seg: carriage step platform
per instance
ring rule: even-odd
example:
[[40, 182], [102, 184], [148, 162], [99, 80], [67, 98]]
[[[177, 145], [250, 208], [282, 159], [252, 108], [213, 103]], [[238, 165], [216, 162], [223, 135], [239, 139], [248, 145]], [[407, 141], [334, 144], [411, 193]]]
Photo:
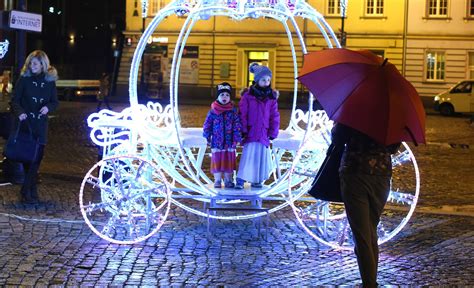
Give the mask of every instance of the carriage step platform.
[[[266, 188], [252, 188], [246, 186], [242, 190], [230, 188], [225, 189], [216, 189], [218, 193], [217, 195], [211, 197], [209, 207], [206, 208], [207, 216], [207, 227], [208, 237], [212, 236], [211, 229], [212, 222], [211, 214], [215, 215], [219, 212], [240, 212], [245, 211], [258, 213], [263, 211], [265, 214], [265, 230], [264, 239], [267, 239], [267, 233], [269, 222], [269, 208], [262, 207], [262, 198], [257, 194], [259, 190]], [[261, 216], [255, 218], [257, 228], [259, 237], [261, 236]], [[239, 203], [239, 200], [243, 202]]]

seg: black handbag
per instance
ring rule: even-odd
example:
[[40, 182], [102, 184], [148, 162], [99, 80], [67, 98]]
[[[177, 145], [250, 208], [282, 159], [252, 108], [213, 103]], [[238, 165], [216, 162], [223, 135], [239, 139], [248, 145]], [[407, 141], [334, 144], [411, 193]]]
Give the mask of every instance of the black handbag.
[[314, 180], [311, 189], [307, 192], [316, 199], [333, 202], [343, 202], [341, 194], [339, 174], [339, 168], [342, 156], [344, 149], [344, 145], [337, 146], [332, 143], [328, 148], [327, 154]]
[[[20, 121], [15, 132], [16, 133], [11, 134], [7, 141], [4, 156], [13, 161], [30, 163], [36, 161], [39, 149], [39, 139], [34, 137], [29, 123], [25, 120], [26, 121]], [[29, 132], [27, 133], [20, 131], [20, 127], [23, 122], [27, 125]]]

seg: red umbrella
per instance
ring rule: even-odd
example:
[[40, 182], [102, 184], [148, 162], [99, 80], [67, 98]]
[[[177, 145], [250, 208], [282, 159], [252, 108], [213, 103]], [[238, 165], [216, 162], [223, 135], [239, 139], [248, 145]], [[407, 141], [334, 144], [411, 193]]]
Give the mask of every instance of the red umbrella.
[[304, 56], [304, 64], [298, 78], [315, 96], [327, 113], [330, 119], [349, 126], [366, 134], [381, 144], [387, 145], [403, 141], [418, 143], [425, 143], [425, 112], [420, 98], [415, 88], [402, 76], [394, 65], [367, 50], [355, 51], [337, 48], [312, 52]]

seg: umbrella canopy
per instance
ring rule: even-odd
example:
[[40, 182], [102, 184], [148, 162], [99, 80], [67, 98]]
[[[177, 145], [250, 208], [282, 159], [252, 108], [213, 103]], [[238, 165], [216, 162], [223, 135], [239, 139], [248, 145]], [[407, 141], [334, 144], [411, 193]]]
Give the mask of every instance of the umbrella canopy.
[[394, 65], [367, 50], [355, 51], [347, 49], [337, 48], [312, 52], [304, 56], [304, 64], [298, 78], [318, 100], [328, 115], [330, 119], [346, 125], [366, 134], [381, 144], [387, 145], [403, 141], [418, 143], [426, 143], [425, 136], [425, 112], [420, 98], [415, 88], [402, 76]]

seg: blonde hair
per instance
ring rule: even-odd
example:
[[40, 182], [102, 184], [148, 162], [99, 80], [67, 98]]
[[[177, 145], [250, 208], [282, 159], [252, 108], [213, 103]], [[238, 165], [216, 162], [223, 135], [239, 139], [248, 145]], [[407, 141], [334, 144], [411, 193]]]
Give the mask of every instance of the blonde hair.
[[31, 76], [32, 74], [30, 67], [31, 63], [33, 59], [37, 59], [41, 64], [41, 73], [44, 73], [47, 81], [56, 81], [58, 77], [57, 78], [57, 73], [56, 69], [52, 66], [50, 66], [50, 61], [47, 55], [44, 51], [40, 50], [35, 50], [28, 55], [23, 66], [21, 70], [21, 76], [28, 77], [26, 76]]
[[49, 69], [50, 69], [50, 63], [49, 59], [47, 55], [44, 51], [40, 50], [35, 50], [28, 55], [23, 66], [21, 70], [21, 74], [23, 75], [31, 73], [30, 68], [31, 61], [36, 58], [41, 64], [42, 65], [41, 72], [47, 74]]

